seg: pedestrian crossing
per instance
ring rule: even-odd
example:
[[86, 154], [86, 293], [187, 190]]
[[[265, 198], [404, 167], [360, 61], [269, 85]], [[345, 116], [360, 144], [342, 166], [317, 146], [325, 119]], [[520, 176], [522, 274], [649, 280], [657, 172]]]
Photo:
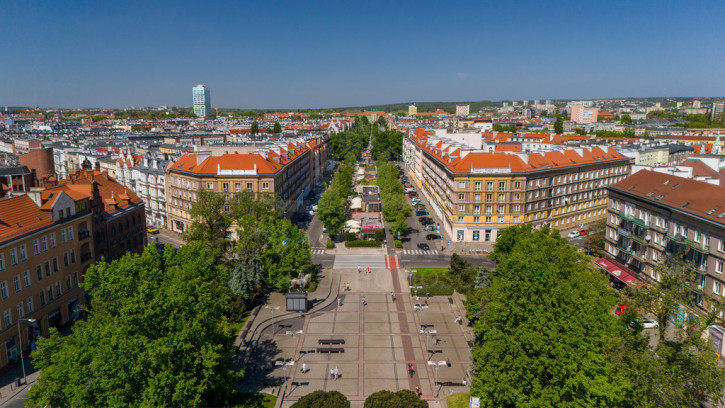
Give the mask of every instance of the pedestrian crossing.
[[386, 268], [386, 260], [385, 255], [364, 255], [336, 255], [334, 261], [333, 268], [337, 269], [346, 268], [357, 268], [358, 265], [362, 268]]
[[311, 255], [324, 255], [325, 253], [325, 249], [319, 248], [312, 248], [311, 251]]
[[404, 249], [403, 252], [404, 255], [437, 255], [440, 253], [436, 250], [410, 250]]

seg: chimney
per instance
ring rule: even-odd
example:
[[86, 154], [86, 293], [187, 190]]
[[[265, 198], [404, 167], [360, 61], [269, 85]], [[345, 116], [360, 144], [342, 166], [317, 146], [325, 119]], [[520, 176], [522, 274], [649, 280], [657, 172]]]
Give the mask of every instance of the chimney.
[[97, 161], [95, 163], [95, 169], [96, 171], [100, 171], [100, 163], [101, 162]]

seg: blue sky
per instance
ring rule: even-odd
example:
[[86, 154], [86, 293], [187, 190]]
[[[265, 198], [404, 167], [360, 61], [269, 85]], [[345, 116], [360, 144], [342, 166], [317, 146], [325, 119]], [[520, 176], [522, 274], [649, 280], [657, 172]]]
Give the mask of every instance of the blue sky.
[[725, 96], [724, 1], [615, 1], [605, 2], [495, 1], [400, 1], [332, 2], [270, 1], [250, 2], [154, 1], [93, 2], [55, 1], [0, 1], [0, 105], [70, 107], [191, 106], [191, 87], [202, 82], [211, 88], [212, 106], [243, 108], [318, 108], [406, 102], [666, 96]]

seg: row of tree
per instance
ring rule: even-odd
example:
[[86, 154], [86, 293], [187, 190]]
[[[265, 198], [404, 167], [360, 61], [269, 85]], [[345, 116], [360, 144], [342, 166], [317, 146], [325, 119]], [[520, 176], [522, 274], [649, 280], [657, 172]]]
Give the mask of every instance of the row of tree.
[[357, 118], [354, 126], [349, 130], [338, 133], [334, 133], [330, 135], [329, 142], [330, 154], [333, 159], [339, 161], [343, 161], [348, 164], [354, 165], [369, 142], [369, 138], [363, 128], [364, 124], [368, 121], [364, 116], [362, 119]]
[[403, 133], [396, 130], [388, 130], [385, 119], [386, 118], [380, 117], [375, 124], [370, 125], [372, 130], [371, 143], [371, 155], [374, 161], [381, 161], [385, 162], [398, 160], [402, 154], [402, 149]]
[[[395, 392], [386, 390], [382, 390], [369, 395], [364, 402], [364, 408], [427, 408], [429, 405], [411, 390], [402, 390]], [[346, 396], [337, 391], [315, 391], [302, 397], [292, 405], [292, 408], [350, 408], [350, 403]]]
[[352, 164], [345, 163], [340, 165], [329, 187], [323, 193], [318, 204], [318, 216], [325, 226], [329, 234], [333, 236], [342, 231], [345, 224], [346, 218], [347, 201], [351, 191], [354, 168]]
[[399, 178], [400, 173], [396, 165], [390, 162], [385, 162], [381, 161], [377, 163], [377, 183], [379, 187], [382, 201], [382, 210], [384, 218], [390, 224], [392, 235], [402, 234], [407, 231], [407, 225], [406, 218], [413, 211], [413, 207], [407, 203], [403, 186]]
[[[721, 322], [722, 302], [706, 295], [695, 282], [697, 268], [675, 256], [656, 268], [660, 281], [659, 285], [646, 285], [627, 292], [623, 300], [608, 284], [608, 279], [601, 271], [593, 269], [589, 258], [548, 228], [533, 230], [529, 224], [509, 228], [503, 231], [489, 259], [496, 261], [496, 270], [487, 275], [479, 275], [466, 303], [467, 315], [473, 322], [475, 337], [472, 395], [481, 397], [481, 406], [492, 407], [535, 406], [539, 407], [594, 406], [619, 407], [688, 407], [721, 397], [725, 375], [721, 364], [702, 333], [711, 324]], [[640, 315], [654, 315], [659, 324], [658, 336], [644, 334]], [[696, 309], [695, 298], [704, 295], [708, 311], [707, 315], [682, 317], [682, 310]], [[620, 319], [611, 312], [620, 301], [631, 307]]]

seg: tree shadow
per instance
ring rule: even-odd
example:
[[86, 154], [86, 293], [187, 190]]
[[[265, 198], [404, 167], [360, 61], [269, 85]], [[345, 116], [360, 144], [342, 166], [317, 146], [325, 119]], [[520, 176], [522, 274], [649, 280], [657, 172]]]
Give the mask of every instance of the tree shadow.
[[244, 368], [244, 375], [239, 384], [239, 392], [256, 392], [266, 388], [280, 386], [283, 381], [283, 377], [271, 374], [275, 366], [275, 361], [281, 351], [273, 339], [265, 339], [253, 346], [250, 345], [247, 354], [246, 362], [240, 361], [243, 357], [242, 353], [238, 353], [235, 359], [235, 366]]

